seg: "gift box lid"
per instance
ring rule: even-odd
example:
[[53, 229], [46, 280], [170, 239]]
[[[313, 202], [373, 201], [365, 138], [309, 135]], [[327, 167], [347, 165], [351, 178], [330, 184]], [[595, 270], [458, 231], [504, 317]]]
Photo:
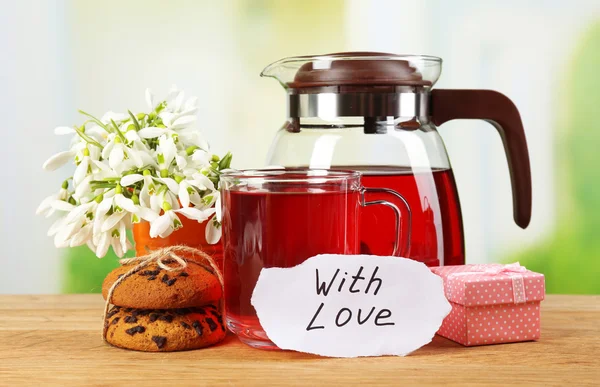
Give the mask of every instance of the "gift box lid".
[[543, 274], [530, 271], [518, 263], [508, 265], [496, 264], [483, 264], [431, 267], [432, 272], [443, 278], [446, 296], [449, 301], [466, 306], [479, 306], [503, 304], [512, 304], [537, 301], [543, 300], [545, 295], [545, 283]]

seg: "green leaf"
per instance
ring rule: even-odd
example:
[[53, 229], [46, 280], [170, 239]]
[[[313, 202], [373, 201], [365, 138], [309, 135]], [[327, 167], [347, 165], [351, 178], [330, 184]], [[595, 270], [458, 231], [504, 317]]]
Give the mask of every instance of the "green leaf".
[[115, 188], [116, 184], [117, 183], [101, 183], [99, 184], [90, 184], [92, 189], [94, 190], [96, 189], [111, 188]]
[[231, 152], [229, 152], [220, 160], [219, 165], [219, 170], [227, 169], [230, 168], [231, 163], [232, 159], [232, 155]]
[[104, 124], [98, 119], [92, 115], [82, 110], [78, 110], [79, 113], [84, 115], [88, 117], [94, 122], [106, 130], [106, 131], [111, 132], [108, 127]]
[[129, 109], [128, 112], [128, 113], [132, 119], [137, 131], [139, 131], [141, 128], [139, 123], [137, 119]]
[[116, 131], [116, 132], [121, 139], [124, 144], [127, 144], [127, 141], [125, 137], [121, 131], [119, 130], [118, 125], [113, 121], [115, 120], [111, 119], [111, 122], [114, 127]]
[[167, 105], [166, 101], [163, 101], [159, 104], [158, 104], [155, 110], [156, 114], [158, 115]]
[[87, 135], [80, 129], [76, 126], [74, 126], [74, 128], [77, 133], [83, 140], [92, 145], [94, 145], [100, 148], [101, 149], [103, 149], [103, 146], [95, 140], [89, 136]]

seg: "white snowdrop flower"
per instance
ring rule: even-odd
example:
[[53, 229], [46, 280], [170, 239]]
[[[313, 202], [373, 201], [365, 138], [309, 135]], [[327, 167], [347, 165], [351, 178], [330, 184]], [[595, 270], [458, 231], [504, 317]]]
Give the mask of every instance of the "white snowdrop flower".
[[80, 161], [78, 166], [77, 166], [73, 175], [73, 179], [74, 185], [78, 185], [91, 171], [91, 161], [89, 149], [85, 148], [83, 154], [82, 160]]
[[216, 214], [215, 212], [216, 220], [219, 222], [223, 221], [222, 220], [222, 215], [221, 198], [220, 193], [218, 190], [216, 193], [216, 198], [214, 206], [215, 206]]
[[117, 123], [125, 121], [129, 119], [130, 118], [128, 114], [126, 113], [118, 113], [110, 111], [103, 115], [100, 121], [105, 124], [110, 124], [112, 120], [113, 121], [117, 122]]
[[177, 117], [174, 119], [170, 127], [170, 128], [174, 130], [187, 128], [188, 126], [196, 121], [196, 116], [190, 115], [184, 115], [186, 116]]
[[93, 200], [89, 202], [78, 206], [67, 214], [64, 220], [68, 223], [78, 222], [82, 222], [86, 220], [93, 220], [98, 205], [98, 201]]
[[75, 247], [80, 246], [86, 244], [92, 235], [92, 223], [90, 222], [81, 227], [78, 232], [75, 233], [70, 240], [69, 247]]
[[68, 247], [70, 243], [71, 238], [82, 228], [86, 221], [82, 219], [77, 219], [72, 222], [67, 222], [66, 218], [65, 216], [63, 226], [58, 230], [54, 236], [54, 243], [57, 248]]
[[161, 174], [166, 170], [167, 172], [172, 162], [177, 154], [177, 149], [173, 138], [164, 135], [159, 138], [159, 144], [157, 148], [157, 158]]
[[189, 130], [185, 129], [187, 130], [182, 130], [178, 131], [178, 136], [184, 143], [192, 145], [197, 147], [203, 150], [208, 151], [210, 147], [207, 141], [203, 137], [200, 133], [194, 130]]
[[169, 110], [173, 110], [174, 102], [179, 96], [181, 92], [176, 85], [172, 85], [165, 99], [165, 101], [167, 104]]
[[192, 155], [192, 160], [198, 163], [203, 166], [209, 166], [212, 159], [212, 155], [211, 155], [206, 151], [202, 149], [196, 149]]
[[111, 210], [113, 211], [113, 213], [117, 212], [122, 213], [120, 212], [128, 211], [134, 213], [138, 211], [132, 199], [128, 198], [123, 195], [123, 190], [121, 186], [117, 185], [114, 191], [114, 196], [105, 196], [99, 204], [97, 209], [100, 213], [105, 214]]
[[54, 129], [54, 134], [57, 135], [61, 136], [62, 135], [74, 134], [76, 133], [74, 128], [66, 126], [59, 126]]
[[168, 135], [173, 133], [169, 129], [156, 127], [149, 127], [142, 129], [138, 132], [138, 136], [143, 139], [149, 139], [158, 138], [164, 135]]
[[49, 196], [45, 198], [37, 208], [36, 213], [38, 215], [42, 214], [48, 217], [54, 214], [55, 210], [52, 206], [52, 203], [57, 200], [61, 201], [65, 201], [69, 199], [70, 194], [68, 190], [68, 181], [64, 181], [58, 193]]
[[156, 166], [156, 161], [154, 155], [154, 151], [147, 146], [144, 142], [144, 139], [140, 135], [140, 133], [147, 128], [137, 131], [134, 129], [128, 129], [124, 136], [125, 136], [127, 142], [130, 149], [129, 152], [133, 152], [134, 154], [129, 156], [134, 158], [137, 167], [140, 168], [144, 166]]
[[144, 180], [144, 175], [140, 174], [131, 174], [129, 175], [123, 176], [120, 180], [120, 185], [124, 187], [126, 187], [134, 184], [143, 180]]
[[76, 186], [75, 191], [72, 196], [77, 200], [81, 200], [80, 201], [85, 198], [90, 196], [95, 196], [90, 190], [91, 184], [93, 177], [92, 175], [88, 175]]
[[139, 169], [144, 165], [141, 158], [136, 150], [130, 148], [124, 144], [122, 138], [114, 133], [109, 136], [109, 140], [102, 152], [102, 156], [104, 159], [108, 159], [108, 163], [111, 168], [117, 168], [125, 159], [127, 156]]
[[192, 187], [190, 186], [189, 182], [184, 180], [179, 185], [178, 197], [182, 207], [189, 207], [190, 205], [190, 191]]
[[148, 107], [151, 111], [155, 109], [154, 98], [154, 96], [149, 88], [147, 88], [145, 92], [145, 97], [146, 103]]
[[72, 203], [68, 201], [62, 200], [56, 200], [51, 203], [51, 207], [55, 210], [60, 211], [69, 212], [75, 208], [75, 204]]
[[102, 233], [99, 237], [96, 252], [97, 257], [101, 258], [105, 256], [108, 250], [108, 248], [112, 246], [114, 252], [120, 259], [132, 246], [126, 235], [126, 226], [125, 222], [121, 221], [112, 229]]
[[172, 87], [165, 99], [156, 99], [150, 90], [146, 90], [145, 99], [150, 112], [134, 114], [130, 111], [123, 113], [109, 111], [99, 119], [90, 114], [80, 110], [87, 120], [80, 126], [59, 126], [53, 130], [58, 136], [73, 135], [68, 150], [51, 156], [42, 167], [47, 170], [54, 170], [68, 163], [75, 164], [73, 176], [64, 181], [59, 191], [45, 198], [35, 212], [44, 216], [59, 215], [47, 232], [57, 247], [73, 247], [86, 245], [99, 257], [105, 256], [110, 248], [120, 257], [133, 247], [127, 237], [127, 230], [140, 222], [149, 222], [152, 237], [166, 237], [182, 226], [180, 216], [207, 223], [205, 239], [211, 243], [217, 243], [221, 234], [220, 219], [221, 215], [218, 179], [222, 170], [229, 168], [231, 157], [229, 153], [221, 159], [210, 152], [209, 145], [195, 128], [197, 107], [197, 97], [186, 98], [184, 91]]
[[186, 150], [183, 150], [178, 152], [178, 153], [175, 157], [175, 162], [177, 166], [177, 168], [181, 171], [183, 171], [187, 169], [196, 169], [193, 167], [196, 167], [196, 163], [192, 160], [188, 161], [189, 157]]
[[66, 217], [64, 215], [56, 219], [50, 227], [47, 233], [48, 236], [52, 236], [59, 232], [66, 224], [67, 226]]
[[153, 221], [150, 228], [150, 236], [154, 238], [176, 230], [182, 227], [182, 224], [178, 216], [180, 214], [188, 218], [201, 222], [208, 220], [213, 213], [214, 215], [214, 209], [201, 210], [191, 207], [183, 207], [174, 211], [169, 203], [164, 202], [162, 208], [164, 213]]
[[150, 207], [151, 203], [151, 195], [154, 195], [156, 191], [156, 186], [153, 179], [150, 175], [149, 171], [144, 171], [143, 177], [144, 183], [140, 193], [140, 202], [146, 207]]
[[162, 120], [164, 125], [170, 130], [180, 133], [184, 129], [190, 129], [193, 124], [197, 121], [197, 117], [193, 114], [198, 109], [194, 108], [187, 111], [177, 113], [172, 111], [165, 111], [161, 112], [159, 116]]
[[60, 152], [50, 157], [43, 165], [43, 169], [50, 171], [56, 170], [57, 169], [73, 159], [75, 155], [75, 151], [69, 150], [71, 151], [66, 151]]
[[201, 173], [197, 173], [193, 174], [192, 179], [189, 183], [197, 187], [201, 190], [207, 190], [214, 191], [215, 187], [212, 181], [205, 175]]
[[160, 186], [156, 193], [150, 196], [150, 207], [154, 212], [159, 213], [161, 212], [164, 203], [167, 203], [168, 205], [177, 209], [180, 207], [179, 202], [175, 193], [171, 192], [166, 186]]
[[185, 103], [184, 108], [183, 106], [183, 111], [189, 113], [193, 113], [197, 110], [197, 106], [198, 98], [194, 96], [192, 97], [190, 97]]
[[179, 184], [175, 179], [167, 177], [168, 178], [157, 177], [156, 180], [163, 184], [167, 186], [167, 187], [172, 193], [177, 194], [179, 191]]
[[217, 221], [216, 216], [210, 219], [208, 224], [205, 230], [205, 238], [208, 244], [216, 244], [220, 239], [222, 235], [222, 227], [221, 223]]

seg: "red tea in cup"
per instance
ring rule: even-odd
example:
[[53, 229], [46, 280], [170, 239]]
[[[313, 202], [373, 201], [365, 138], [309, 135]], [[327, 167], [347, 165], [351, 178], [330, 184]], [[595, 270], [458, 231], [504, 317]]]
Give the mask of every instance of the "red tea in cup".
[[251, 296], [262, 268], [277, 267], [292, 267], [315, 255], [327, 253], [338, 254], [360, 254], [359, 222], [361, 206], [373, 204], [383, 204], [393, 208], [399, 225], [400, 213], [396, 206], [386, 201], [364, 202], [365, 189], [360, 186], [360, 172], [296, 169], [287, 170], [243, 171], [224, 174], [221, 178], [222, 194], [225, 292], [227, 325], [243, 342], [258, 348], [277, 348], [270, 341], [261, 327], [251, 302]]

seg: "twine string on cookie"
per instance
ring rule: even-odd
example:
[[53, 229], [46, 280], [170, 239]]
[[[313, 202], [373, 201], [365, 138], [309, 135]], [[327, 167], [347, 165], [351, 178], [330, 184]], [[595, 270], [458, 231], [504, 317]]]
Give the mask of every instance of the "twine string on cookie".
[[[140, 262], [116, 280], [109, 289], [106, 300], [103, 316], [104, 327], [102, 336], [105, 341], [108, 326], [107, 315], [112, 299], [114, 291], [125, 279], [138, 272], [145, 267], [152, 263], [156, 263], [161, 269], [168, 271], [180, 271], [186, 268], [188, 264], [188, 260], [177, 255], [183, 253], [201, 257], [210, 265], [217, 277], [223, 290], [224, 286], [223, 277], [213, 258], [202, 250], [182, 245], [177, 245], [160, 249], [143, 256], [121, 259], [119, 262], [124, 265]], [[166, 262], [170, 260], [174, 261], [179, 265], [175, 266], [169, 266]], [[219, 305], [223, 314], [223, 304], [220, 300]]]

